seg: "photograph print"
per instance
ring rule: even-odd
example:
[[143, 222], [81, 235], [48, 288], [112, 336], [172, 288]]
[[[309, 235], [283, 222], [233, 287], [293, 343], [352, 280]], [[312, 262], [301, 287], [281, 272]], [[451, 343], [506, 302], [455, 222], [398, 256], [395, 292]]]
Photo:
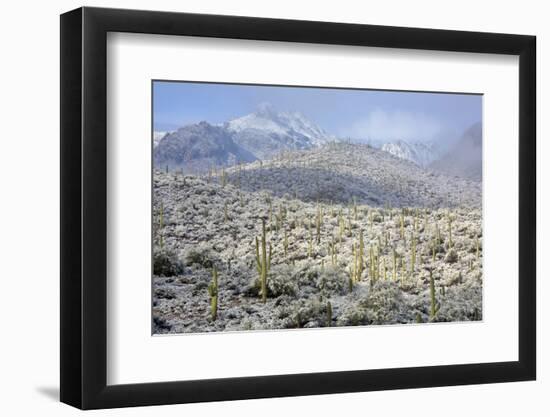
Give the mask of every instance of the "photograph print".
[[471, 322], [483, 320], [482, 145], [482, 94], [236, 84], [154, 80], [152, 86], [152, 334], [256, 331], [447, 322]]

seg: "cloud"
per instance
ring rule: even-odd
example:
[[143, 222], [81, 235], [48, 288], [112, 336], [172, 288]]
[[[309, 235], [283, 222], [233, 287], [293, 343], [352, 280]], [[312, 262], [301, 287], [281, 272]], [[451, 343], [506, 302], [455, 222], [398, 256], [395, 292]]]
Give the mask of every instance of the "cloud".
[[380, 109], [376, 109], [368, 114], [365, 118], [360, 119], [351, 124], [351, 126], [341, 132], [342, 136], [350, 137], [354, 139], [367, 141], [368, 140], [393, 141], [397, 140], [414, 141], [425, 141], [432, 140], [442, 132], [443, 128], [440, 122], [422, 113], [418, 113], [398, 110], [389, 112]]

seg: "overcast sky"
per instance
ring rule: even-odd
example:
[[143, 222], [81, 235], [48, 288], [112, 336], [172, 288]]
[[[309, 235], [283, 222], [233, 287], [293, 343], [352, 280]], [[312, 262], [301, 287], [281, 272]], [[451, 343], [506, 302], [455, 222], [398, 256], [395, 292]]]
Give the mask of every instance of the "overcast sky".
[[155, 81], [153, 87], [154, 131], [174, 130], [187, 124], [205, 121], [212, 123], [221, 123], [251, 113], [262, 103], [270, 103], [279, 111], [299, 112], [328, 132], [338, 137], [359, 140], [394, 140], [399, 139], [419, 141], [434, 140], [460, 134], [473, 124], [482, 120], [482, 95], [399, 92], [386, 91], [267, 86]]

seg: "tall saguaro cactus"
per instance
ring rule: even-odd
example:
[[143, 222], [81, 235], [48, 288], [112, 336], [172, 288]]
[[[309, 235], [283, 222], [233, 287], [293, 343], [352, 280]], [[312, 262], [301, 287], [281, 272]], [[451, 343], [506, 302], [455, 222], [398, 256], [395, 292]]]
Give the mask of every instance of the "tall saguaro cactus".
[[210, 296], [211, 316], [212, 320], [217, 320], [218, 302], [218, 272], [216, 266], [214, 266], [212, 272], [212, 280], [208, 287], [208, 292]]
[[416, 260], [416, 238], [413, 234], [411, 237], [411, 276], [414, 272]]
[[396, 281], [397, 279], [397, 260], [396, 251], [394, 247], [393, 250], [393, 280]]
[[449, 213], [447, 217], [448, 219], [448, 232], [449, 238], [448, 247], [451, 248], [453, 247], [452, 232], [452, 219], [450, 214]]
[[319, 244], [320, 242], [321, 231], [322, 221], [322, 215], [323, 217], [322, 211], [323, 210], [318, 207], [317, 207], [316, 226], [316, 243]]
[[332, 242], [329, 243], [329, 253], [331, 257], [331, 262], [333, 266], [336, 266], [337, 262], [337, 257], [336, 244], [333, 237]]
[[430, 319], [433, 320], [439, 309], [436, 302], [435, 291], [435, 284], [433, 274], [431, 269], [429, 270], [430, 282], [430, 304], [431, 302], [430, 311]]
[[261, 248], [260, 247], [260, 242], [256, 236], [256, 252], [257, 270], [259, 275], [260, 281], [262, 301], [264, 303], [266, 303], [267, 295], [267, 276], [268, 276], [271, 264], [271, 254], [272, 256], [271, 244], [267, 245], [266, 240], [266, 233], [265, 220], [262, 219], [262, 225]]

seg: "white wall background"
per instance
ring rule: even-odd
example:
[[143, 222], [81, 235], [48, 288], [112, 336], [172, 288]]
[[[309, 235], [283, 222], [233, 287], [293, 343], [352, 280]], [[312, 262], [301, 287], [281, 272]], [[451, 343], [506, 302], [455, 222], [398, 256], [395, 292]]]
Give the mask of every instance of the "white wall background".
[[[59, 232], [59, 14], [82, 5], [78, 1], [62, 0], [53, 3], [34, 1], [5, 3], [2, 8], [0, 28], [1, 34], [0, 94], [2, 137], [0, 172], [2, 199], [0, 206], [0, 280], [0, 316], [3, 332], [0, 347], [0, 410], [3, 415], [76, 415], [77, 411], [58, 402]], [[515, 415], [544, 416], [549, 414], [550, 368], [548, 357], [550, 350], [550, 306], [544, 303], [544, 294], [550, 293], [550, 284], [545, 279], [550, 270], [543, 258], [550, 249], [550, 221], [539, 214], [550, 211], [550, 191], [543, 185], [550, 177], [550, 165], [542, 166], [550, 157], [550, 148], [542, 139], [549, 134], [549, 123], [542, 118], [550, 92], [550, 84], [543, 73], [550, 74], [550, 27], [547, 22], [544, 2], [534, 0], [508, 1], [399, 1], [356, 2], [345, 0], [334, 2], [283, 0], [264, 2], [251, 0], [151, 1], [140, 0], [98, 1], [88, 0], [85, 5], [318, 20], [530, 34], [538, 36], [538, 234], [539, 279], [538, 290], [538, 381], [534, 382], [291, 398], [99, 411], [93, 415], [163, 416], [178, 415], [270, 416], [305, 414], [323, 415], [356, 414], [423, 416]]]

